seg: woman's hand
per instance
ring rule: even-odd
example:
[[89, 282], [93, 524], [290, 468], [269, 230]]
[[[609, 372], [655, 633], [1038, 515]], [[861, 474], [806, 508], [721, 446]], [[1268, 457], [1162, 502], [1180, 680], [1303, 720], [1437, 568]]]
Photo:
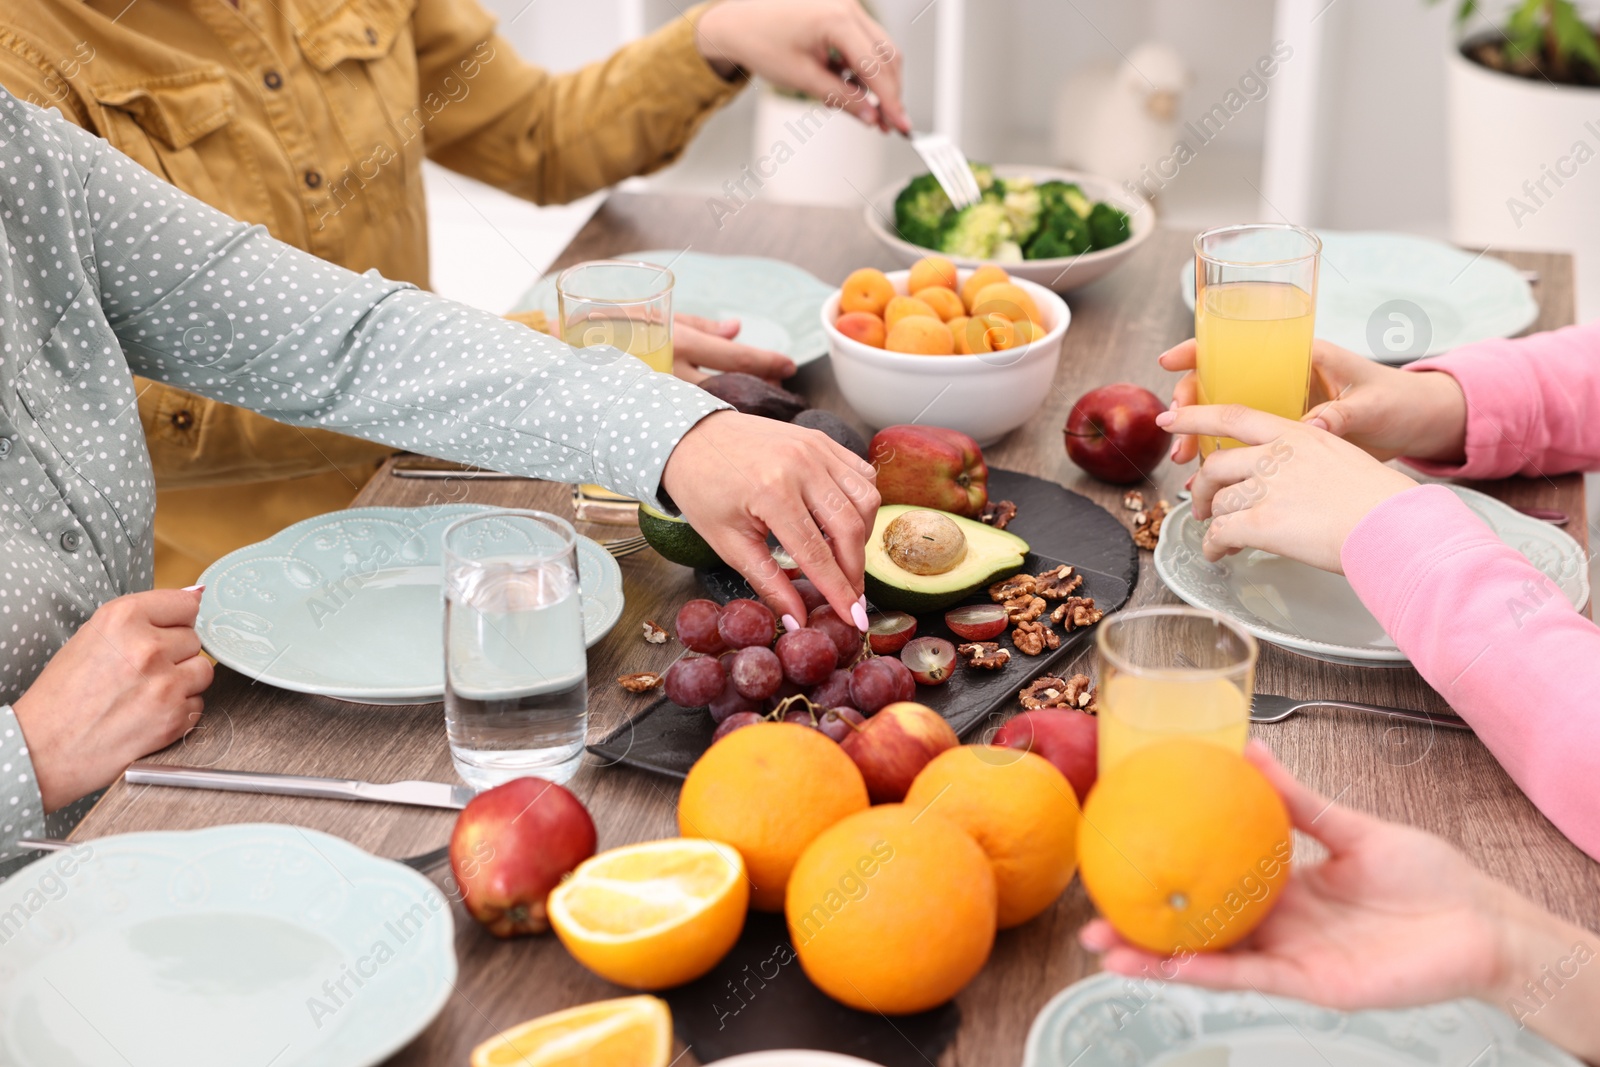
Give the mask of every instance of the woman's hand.
[[[1401, 455], [1417, 459], [1461, 462], [1464, 458], [1466, 403], [1462, 390], [1453, 377], [1441, 372], [1408, 372], [1383, 365], [1324, 341], [1314, 341], [1309, 400], [1310, 409], [1301, 420], [1356, 444], [1382, 461]], [[1196, 343], [1192, 338], [1163, 353], [1158, 360], [1166, 370], [1187, 372], [1174, 389], [1174, 402], [1180, 407], [1198, 403], [1196, 375]], [[1174, 462], [1186, 462], [1198, 453], [1194, 436], [1181, 437], [1173, 453]]]
[[193, 628], [201, 597], [198, 590], [157, 590], [121, 596], [102, 605], [46, 665], [32, 685], [12, 705], [23, 732], [47, 813], [112, 782], [128, 764], [177, 740], [198, 722], [203, 708], [202, 694], [212, 681], [213, 669]]
[[1360, 448], [1325, 431], [1237, 405], [1181, 407], [1158, 415], [1157, 424], [1175, 434], [1212, 435], [1237, 439], [1249, 447], [1216, 449], [1189, 481], [1194, 516], [1209, 522], [1202, 546], [1206, 559], [1214, 561], [1245, 548], [1261, 549], [1342, 574], [1341, 550], [1352, 529], [1379, 503], [1418, 484], [1402, 472], [1383, 465]]
[[[868, 125], [910, 133], [910, 123], [901, 99], [901, 67], [899, 51], [884, 29], [865, 12], [858, 0], [729, 0], [707, 9], [698, 22], [697, 40], [701, 54], [723, 78], [732, 78], [740, 68], [780, 86], [809, 94], [832, 107], [841, 107]], [[854, 79], [846, 82], [833, 62], [833, 54]]]
[[765, 537], [772, 532], [839, 615], [866, 631], [864, 588], [865, 545], [879, 505], [874, 468], [818, 431], [730, 411], [718, 411], [701, 420], [678, 442], [663, 471], [662, 486], [685, 517], [723, 559], [747, 578], [757, 593], [789, 620], [803, 626], [807, 617], [801, 598], [771, 556]]
[[673, 347], [675, 377], [697, 384], [709, 377], [702, 369], [723, 372], [741, 372], [757, 376], [776, 384], [793, 375], [797, 368], [793, 361], [780, 353], [740, 343], [734, 340], [740, 331], [740, 322], [736, 319], [719, 322], [691, 315], [679, 314], [674, 316]]

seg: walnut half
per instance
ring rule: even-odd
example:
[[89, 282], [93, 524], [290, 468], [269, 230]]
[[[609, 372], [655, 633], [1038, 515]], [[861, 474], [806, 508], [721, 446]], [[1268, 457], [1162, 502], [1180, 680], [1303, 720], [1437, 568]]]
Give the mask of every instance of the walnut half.
[[1066, 680], [1051, 676], [1041, 676], [1018, 694], [1024, 709], [1033, 710], [1041, 708], [1070, 708], [1086, 711], [1092, 714], [1097, 712], [1095, 701], [1096, 693], [1089, 678], [1082, 674], [1077, 674]]
[[641, 693], [650, 691], [660, 686], [663, 680], [662, 675], [651, 672], [641, 672], [620, 676], [617, 680], [618, 684], [627, 691], [634, 693]]
[[1047, 607], [1046, 601], [1040, 596], [1024, 593], [1004, 601], [1002, 605], [1005, 609], [1008, 617], [1014, 623], [1033, 621], [1043, 615]]
[[668, 637], [667, 631], [652, 620], [645, 620], [642, 625], [643, 637], [648, 643], [655, 644], [665, 643]]
[[1168, 514], [1169, 506], [1167, 501], [1161, 500], [1148, 509], [1135, 513], [1133, 539], [1138, 547], [1152, 551], [1158, 543], [1162, 524]]
[[1012, 634], [1013, 645], [1022, 653], [1032, 656], [1040, 655], [1047, 648], [1053, 650], [1060, 646], [1060, 636], [1046, 624], [1036, 621], [1020, 622]]
[[969, 667], [981, 669], [996, 670], [1001, 669], [1010, 662], [1010, 650], [1002, 649], [997, 642], [973, 642], [957, 646], [957, 654], [965, 658]]
[[1069, 565], [1063, 564], [1036, 576], [1036, 595], [1052, 600], [1065, 599], [1082, 587], [1084, 580], [1082, 575], [1075, 572], [1075, 568]]
[[1037, 583], [1033, 576], [1025, 574], [1016, 574], [1011, 577], [995, 583], [988, 587], [988, 592], [992, 600], [997, 603], [1002, 603], [1023, 595], [1034, 595]]
[[995, 501], [991, 500], [986, 503], [980, 514], [980, 521], [990, 525], [997, 529], [1004, 530], [1017, 514], [1017, 508], [1015, 504], [1008, 500]]
[[1051, 612], [1050, 621], [1058, 625], [1065, 624], [1066, 631], [1090, 626], [1102, 619], [1104, 613], [1096, 607], [1093, 597], [1070, 597]]

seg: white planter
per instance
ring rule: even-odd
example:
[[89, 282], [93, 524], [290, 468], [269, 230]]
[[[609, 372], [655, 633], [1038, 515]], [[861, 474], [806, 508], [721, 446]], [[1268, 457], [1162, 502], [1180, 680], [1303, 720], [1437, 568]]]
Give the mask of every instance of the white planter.
[[820, 102], [781, 96], [763, 86], [757, 101], [752, 162], [734, 181], [748, 189], [759, 181], [759, 198], [772, 201], [847, 206], [859, 205], [862, 194], [877, 188], [883, 182], [884, 134], [865, 126], [846, 111], [832, 111]]
[[1463, 246], [1572, 252], [1576, 258], [1579, 321], [1600, 315], [1600, 177], [1600, 89], [1552, 84], [1503, 74], [1482, 67], [1451, 47], [1447, 58], [1449, 159], [1452, 238]]

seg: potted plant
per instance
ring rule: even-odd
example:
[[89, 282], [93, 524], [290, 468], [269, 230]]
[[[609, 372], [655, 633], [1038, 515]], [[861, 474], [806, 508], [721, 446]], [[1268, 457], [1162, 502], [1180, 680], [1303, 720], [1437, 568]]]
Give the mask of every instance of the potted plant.
[[[1600, 314], [1600, 179], [1600, 41], [1570, 0], [1517, 0], [1499, 25], [1463, 36], [1447, 57], [1448, 120], [1452, 237], [1472, 247], [1556, 249], [1572, 251], [1580, 258], [1579, 289], [1580, 314]], [[1460, 0], [1456, 14], [1459, 28], [1479, 13], [1478, 0]]]

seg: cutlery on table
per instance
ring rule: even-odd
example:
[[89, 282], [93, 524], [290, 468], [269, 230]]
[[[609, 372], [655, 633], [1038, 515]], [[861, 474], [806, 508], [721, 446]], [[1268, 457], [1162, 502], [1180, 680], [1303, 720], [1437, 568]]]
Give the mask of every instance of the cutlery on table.
[[1568, 514], [1560, 510], [1536, 507], [1524, 507], [1512, 505], [1515, 510], [1530, 517], [1559, 527], [1567, 525], [1570, 520]]
[[615, 558], [621, 558], [635, 553], [649, 547], [648, 541], [641, 535], [611, 540], [599, 543], [604, 549]]
[[938, 182], [955, 208], [960, 209], [975, 203], [981, 198], [981, 192], [964, 152], [944, 134], [913, 131], [910, 135], [911, 144]]
[[1363, 711], [1379, 715], [1452, 729], [1470, 730], [1469, 726], [1455, 715], [1416, 710], [1395, 708], [1344, 700], [1324, 699], [1298, 699], [1282, 696], [1257, 693], [1253, 698], [1250, 710], [1250, 721], [1257, 723], [1273, 723], [1282, 721], [1304, 708], [1313, 707], [1332, 707]]
[[530, 481], [537, 480], [526, 476], [496, 471], [459, 468], [396, 467], [391, 468], [391, 476], [406, 479], [426, 479], [503, 480]]
[[[440, 865], [448, 860], [449, 846], [445, 845], [431, 851], [407, 857], [396, 858], [393, 862], [397, 862], [424, 873]], [[50, 838], [23, 838], [18, 842], [21, 847], [43, 852], [52, 852], [69, 850], [79, 844], [92, 844], [92, 842], [70, 842], [62, 839]]]
[[460, 810], [474, 797], [475, 793], [469, 786], [422, 781], [405, 781], [381, 784], [353, 780], [258, 772], [146, 765], [136, 765], [128, 768], [124, 776], [129, 785], [155, 785], [183, 788], [379, 802]]

